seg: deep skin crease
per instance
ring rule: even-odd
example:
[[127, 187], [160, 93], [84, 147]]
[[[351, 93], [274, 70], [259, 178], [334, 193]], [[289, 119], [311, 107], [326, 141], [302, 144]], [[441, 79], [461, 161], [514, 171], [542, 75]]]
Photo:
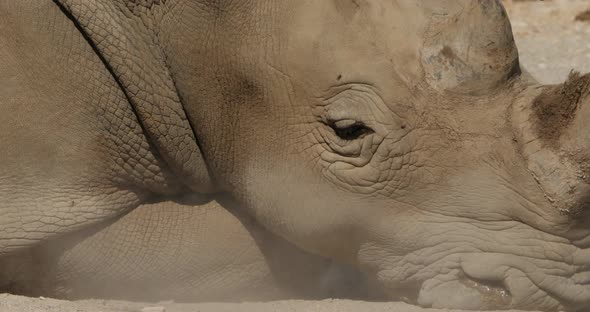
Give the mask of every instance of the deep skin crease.
[[[583, 135], [587, 97], [579, 97], [559, 137], [548, 141], [539, 130], [546, 126], [533, 105], [543, 98], [556, 105], [572, 98], [557, 89], [540, 85], [520, 69], [508, 19], [499, 1], [438, 0], [412, 1], [188, 1], [62, 0], [44, 4], [56, 4], [87, 53], [95, 56], [79, 70], [95, 75], [105, 88], [88, 88], [93, 82], [65, 81], [94, 91], [90, 107], [116, 103], [121, 110], [111, 114], [89, 113], [79, 108], [67, 117], [77, 122], [77, 131], [61, 133], [52, 126], [48, 142], [70, 142], [66, 163], [53, 161], [54, 176], [28, 180], [19, 175], [1, 174], [0, 186], [27, 182], [37, 189], [60, 182], [56, 195], [23, 204], [18, 200], [27, 192], [0, 189], [7, 211], [14, 216], [9, 231], [0, 232], [0, 256], [82, 229], [100, 229], [100, 221], [113, 220], [147, 202], [198, 194], [224, 194], [259, 226], [305, 252], [355, 267], [380, 286], [390, 300], [404, 300], [427, 307], [470, 309], [583, 310], [590, 305], [588, 241], [590, 236], [585, 204], [588, 187], [584, 172], [588, 143]], [[67, 211], [65, 218], [41, 231], [35, 222], [13, 221], [38, 212], [31, 208], [42, 200], [50, 203], [42, 215]], [[18, 151], [5, 152], [11, 163], [0, 168], [0, 174], [19, 164], [30, 178], [49, 164], [38, 164]], [[65, 98], [63, 112], [80, 104], [80, 99]], [[15, 130], [16, 140], [4, 139], [2, 146], [29, 138]], [[19, 60], [34, 60], [8, 50], [5, 54]], [[108, 119], [86, 123], [77, 121], [103, 115]], [[54, 100], [75, 90], [69, 89], [53, 94]], [[26, 10], [5, 0], [4, 8]], [[5, 120], [3, 132], [18, 126]], [[83, 212], [78, 220], [68, 217], [79, 209]], [[8, 99], [24, 98], [24, 90]], [[76, 175], [66, 170], [74, 162]], [[42, 65], [52, 58], [36, 61]]]

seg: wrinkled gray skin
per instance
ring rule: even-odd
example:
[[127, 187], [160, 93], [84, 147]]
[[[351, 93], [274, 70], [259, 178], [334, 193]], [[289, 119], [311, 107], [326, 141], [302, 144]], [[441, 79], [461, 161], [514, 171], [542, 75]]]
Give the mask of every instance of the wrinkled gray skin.
[[[259, 265], [252, 272], [242, 268], [251, 261], [238, 257], [241, 244], [215, 243], [220, 234], [188, 236], [209, 245], [204, 257], [197, 248], [172, 235], [179, 256], [168, 256], [174, 269], [193, 262], [182, 277], [164, 280], [173, 283], [191, 278], [194, 287], [210, 287], [219, 279], [248, 289], [249, 281], [275, 277], [265, 250], [276, 248], [257, 242], [243, 219], [252, 218], [261, 231], [295, 253], [317, 273], [327, 268], [324, 258], [356, 267], [379, 285], [390, 299], [414, 302], [423, 306], [471, 309], [509, 308], [576, 311], [590, 308], [590, 226], [586, 209], [590, 140], [585, 122], [590, 116], [586, 83], [571, 92], [557, 92], [545, 102], [557, 107], [568, 102], [566, 113], [541, 117], [534, 103], [552, 89], [521, 73], [509, 22], [499, 0], [400, 0], [396, 1], [330, 0], [247, 1], [243, 0], [58, 0], [0, 0], [0, 187], [0, 257], [7, 259], [48, 246], [78, 235], [52, 269], [63, 282], [81, 272], [109, 272], [104, 265], [94, 271], [86, 247], [99, 246], [121, 258], [127, 269], [150, 265], [144, 259], [158, 258], [158, 240], [149, 239], [152, 230], [190, 232], [193, 217], [161, 216], [154, 220], [183, 220], [180, 226], [153, 222], [132, 239], [132, 227], [146, 218], [142, 211], [158, 212], [158, 207], [143, 204], [198, 194], [235, 201], [234, 209], [214, 200], [220, 220], [227, 220]], [[132, 255], [137, 240], [148, 254]], [[168, 278], [161, 262], [152, 268]], [[209, 204], [199, 204], [194, 211], [209, 211]], [[205, 277], [210, 272], [220, 272], [222, 277]], [[210, 268], [211, 263], [222, 263], [220, 270]], [[137, 277], [141, 284], [152, 279]]]

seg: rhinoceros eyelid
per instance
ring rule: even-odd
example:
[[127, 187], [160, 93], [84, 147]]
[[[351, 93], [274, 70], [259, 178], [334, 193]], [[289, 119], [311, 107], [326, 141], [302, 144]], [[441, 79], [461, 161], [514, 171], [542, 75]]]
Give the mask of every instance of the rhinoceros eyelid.
[[331, 124], [335, 127], [341, 129], [356, 126], [360, 126], [358, 125], [364, 126], [364, 123], [357, 121], [353, 119], [343, 119], [341, 120], [334, 120], [336, 121], [330, 120], [329, 123]]
[[328, 102], [335, 97], [344, 92], [349, 91], [355, 91], [371, 93], [379, 94], [378, 88], [373, 85], [369, 83], [363, 82], [349, 82], [335, 85], [324, 91], [324, 96], [321, 97], [323, 100]]

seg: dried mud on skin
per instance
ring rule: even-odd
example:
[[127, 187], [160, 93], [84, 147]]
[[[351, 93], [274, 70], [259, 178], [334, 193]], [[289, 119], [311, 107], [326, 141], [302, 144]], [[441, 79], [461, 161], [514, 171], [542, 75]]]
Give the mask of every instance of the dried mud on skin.
[[587, 10], [577, 15], [576, 18], [577, 21], [583, 21], [590, 22], [590, 9]]
[[586, 74], [582, 76], [579, 72], [572, 71], [567, 80], [562, 84], [554, 86], [543, 91], [533, 102], [533, 108], [539, 121], [537, 128], [538, 135], [547, 142], [554, 145], [560, 137], [563, 130], [567, 128], [576, 115], [576, 111], [580, 103], [587, 98], [590, 91], [590, 74]]
[[[506, 4], [512, 21], [516, 41], [520, 51], [521, 61], [526, 70], [543, 83], [563, 83], [573, 68], [583, 74], [590, 71], [590, 8], [589, 0], [547, 0], [543, 1], [527, 0], [513, 0]], [[152, 311], [162, 311], [161, 307], [167, 312], [191, 312], [262, 311], [312, 311], [323, 312], [340, 311], [344, 312], [361, 311], [430, 312], [452, 312], [452, 310], [423, 309], [402, 303], [375, 303], [341, 300], [307, 301], [286, 301], [262, 303], [241, 303], [235, 304], [219, 303], [184, 304], [162, 303], [154, 304], [104, 300], [64, 301], [45, 298], [30, 298], [8, 295], [0, 295], [0, 312], [112, 312], [147, 312], [153, 307]]]

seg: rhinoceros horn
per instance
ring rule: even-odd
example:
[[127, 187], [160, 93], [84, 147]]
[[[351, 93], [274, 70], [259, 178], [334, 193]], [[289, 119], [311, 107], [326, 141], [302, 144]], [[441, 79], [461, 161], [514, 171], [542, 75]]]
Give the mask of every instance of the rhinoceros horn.
[[[562, 202], [562, 209], [567, 212], [576, 214], [585, 213], [585, 217], [590, 219], [590, 135], [588, 123], [590, 119], [590, 74], [582, 75], [577, 72], [572, 72], [566, 81], [561, 84], [536, 88], [541, 91], [532, 102], [532, 107], [535, 114], [533, 128], [535, 132], [527, 139], [536, 138], [540, 146], [527, 153], [531, 155], [529, 159], [536, 160], [536, 173], [546, 190], [551, 193]], [[553, 161], [545, 155], [553, 155]], [[539, 155], [544, 157], [540, 160]]]
[[484, 94], [499, 87], [520, 72], [517, 49], [514, 40], [511, 26], [506, 12], [500, 0], [427, 0], [422, 2], [431, 19], [426, 27], [424, 46], [422, 53], [422, 62], [426, 77], [426, 81], [435, 89], [458, 93], [475, 95]]

